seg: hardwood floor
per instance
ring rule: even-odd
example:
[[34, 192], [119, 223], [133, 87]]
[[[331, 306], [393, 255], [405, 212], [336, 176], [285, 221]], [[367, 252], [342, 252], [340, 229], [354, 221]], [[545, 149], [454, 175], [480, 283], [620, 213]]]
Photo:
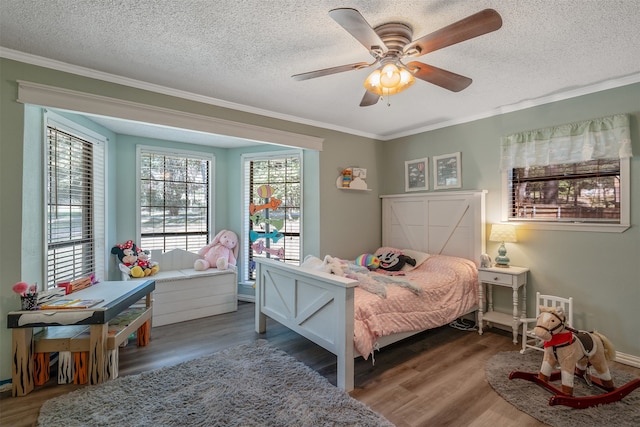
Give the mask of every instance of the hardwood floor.
[[[398, 427], [411, 426], [545, 426], [532, 417], [516, 409], [496, 394], [485, 379], [484, 364], [494, 353], [518, 349], [511, 341], [511, 335], [493, 329], [481, 336], [474, 332], [464, 332], [445, 326], [392, 345], [375, 354], [375, 366], [369, 360], [356, 359], [356, 388], [351, 395], [383, 415]], [[268, 321], [266, 334], [260, 336], [254, 332], [254, 304], [241, 302], [237, 312], [171, 325], [153, 328], [150, 346], [137, 348], [134, 341], [120, 351], [120, 375], [123, 376], [174, 364], [229, 347], [263, 338], [313, 368], [335, 385], [336, 379], [336, 360], [332, 354], [272, 321]], [[26, 396], [12, 399], [10, 391], [0, 394], [0, 426], [35, 426], [40, 407], [46, 400], [82, 387], [74, 385], [58, 385], [52, 371], [53, 380]], [[640, 376], [640, 369], [615, 363], [615, 367]]]

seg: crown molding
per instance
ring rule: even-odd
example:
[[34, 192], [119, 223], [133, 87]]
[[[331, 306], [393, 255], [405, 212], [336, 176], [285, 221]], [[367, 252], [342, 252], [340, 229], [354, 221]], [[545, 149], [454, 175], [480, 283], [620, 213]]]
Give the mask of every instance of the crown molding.
[[355, 135], [373, 139], [381, 139], [379, 135], [365, 133], [352, 129], [275, 112], [202, 95], [155, 84], [70, 64], [55, 60], [5, 48], [0, 47], [0, 56], [12, 60], [77, 75], [157, 93], [202, 103], [272, 118]]
[[470, 122], [530, 108], [594, 93], [640, 82], [640, 72], [616, 79], [609, 80], [567, 91], [557, 93], [500, 107], [483, 113], [458, 119], [440, 122], [436, 124], [413, 129], [412, 130], [383, 137], [383, 140], [389, 140], [409, 136], [442, 128]]
[[171, 96], [244, 112], [345, 133], [382, 141], [387, 141], [443, 128], [466, 123], [547, 104], [640, 82], [640, 72], [616, 79], [607, 80], [598, 83], [513, 104], [500, 107], [486, 112], [457, 119], [444, 121], [397, 133], [380, 135], [363, 132], [352, 129], [275, 112], [176, 89], [120, 76], [70, 64], [6, 48], [0, 46], [0, 57], [91, 78]]
[[17, 102], [61, 109], [143, 122], [228, 136], [292, 147], [303, 148], [321, 151], [324, 139], [311, 136], [216, 118], [123, 100], [35, 83], [18, 80], [18, 95]]

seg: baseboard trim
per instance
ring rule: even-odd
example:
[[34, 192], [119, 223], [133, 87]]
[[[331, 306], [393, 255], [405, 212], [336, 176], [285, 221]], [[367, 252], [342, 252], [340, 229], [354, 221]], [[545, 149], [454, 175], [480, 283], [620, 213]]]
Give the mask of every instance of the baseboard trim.
[[638, 356], [633, 355], [619, 352], [617, 352], [615, 361], [623, 364], [638, 368], [640, 368], [640, 357]]
[[248, 302], [255, 303], [255, 296], [253, 295], [248, 295], [238, 294], [238, 298], [237, 296], [238, 301]]

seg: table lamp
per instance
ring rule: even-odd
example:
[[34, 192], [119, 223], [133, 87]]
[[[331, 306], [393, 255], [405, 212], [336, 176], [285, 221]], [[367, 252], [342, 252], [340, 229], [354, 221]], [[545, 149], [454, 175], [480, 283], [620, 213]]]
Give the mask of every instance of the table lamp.
[[507, 252], [505, 245], [505, 242], [513, 243], [517, 241], [515, 226], [510, 224], [493, 224], [490, 235], [489, 240], [496, 242], [502, 242], [498, 250], [498, 255], [495, 259], [496, 263], [496, 267], [508, 268], [510, 259], [506, 256]]

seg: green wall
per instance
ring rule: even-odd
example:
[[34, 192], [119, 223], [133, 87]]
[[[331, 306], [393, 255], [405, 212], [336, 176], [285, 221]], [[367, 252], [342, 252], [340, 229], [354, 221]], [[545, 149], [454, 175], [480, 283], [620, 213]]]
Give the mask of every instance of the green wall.
[[[10, 362], [11, 334], [6, 327], [6, 313], [19, 307], [18, 298], [10, 289], [18, 280], [39, 281], [42, 274], [41, 256], [42, 246], [40, 217], [32, 207], [42, 202], [41, 154], [33, 150], [33, 141], [40, 135], [42, 124], [36, 122], [40, 109], [17, 103], [17, 79], [186, 112], [324, 138], [324, 151], [304, 151], [304, 254], [324, 255], [328, 253], [345, 258], [374, 250], [380, 243], [380, 194], [404, 193], [404, 161], [460, 151], [462, 155], [463, 189], [487, 189], [487, 223], [499, 221], [501, 183], [498, 168], [498, 145], [500, 136], [520, 131], [620, 113], [631, 113], [633, 150], [640, 156], [640, 83], [395, 140], [383, 142], [300, 124], [232, 110], [88, 78], [0, 58], [0, 382], [6, 382], [11, 376]], [[632, 158], [632, 228], [621, 234], [519, 230], [519, 243], [508, 247], [513, 264], [530, 266], [531, 270], [528, 292], [530, 312], [535, 291], [574, 296], [576, 326], [585, 329], [596, 328], [609, 336], [621, 352], [640, 357], [640, 339], [636, 329], [640, 319], [636, 306], [640, 300], [640, 263], [637, 255], [640, 249], [640, 196], [640, 158]], [[135, 232], [135, 190], [127, 189], [129, 179], [135, 180], [135, 145], [137, 141], [181, 146], [170, 142], [142, 140], [124, 135], [111, 135], [108, 164], [109, 247]], [[216, 155], [216, 173], [216, 228], [240, 229], [240, 157], [243, 152], [259, 149], [211, 149]], [[370, 192], [345, 191], [335, 188], [338, 170], [347, 166], [367, 167]], [[488, 241], [488, 253], [495, 255], [496, 245]], [[509, 297], [497, 301], [508, 309]]]
[[[631, 228], [622, 233], [581, 232], [573, 231], [546, 231], [518, 228], [518, 243], [508, 245], [508, 254], [513, 265], [530, 267], [529, 282], [527, 289], [528, 313], [534, 313], [535, 291], [574, 298], [574, 327], [587, 330], [596, 329], [608, 336], [620, 352], [640, 357], [640, 309], [640, 214], [640, 83], [626, 86], [446, 128], [385, 142], [378, 166], [382, 171], [382, 164], [393, 165], [381, 181], [381, 193], [400, 193], [404, 188], [403, 162], [407, 160], [456, 152], [462, 152], [462, 177], [464, 189], [488, 189], [486, 201], [487, 224], [499, 222], [501, 218], [501, 175], [499, 171], [499, 138], [520, 131], [542, 128], [621, 113], [630, 114], [632, 148], [635, 155], [631, 160]], [[496, 292], [499, 304], [509, 312], [510, 292]], [[487, 241], [487, 250], [490, 256], [495, 257], [498, 244]]]

